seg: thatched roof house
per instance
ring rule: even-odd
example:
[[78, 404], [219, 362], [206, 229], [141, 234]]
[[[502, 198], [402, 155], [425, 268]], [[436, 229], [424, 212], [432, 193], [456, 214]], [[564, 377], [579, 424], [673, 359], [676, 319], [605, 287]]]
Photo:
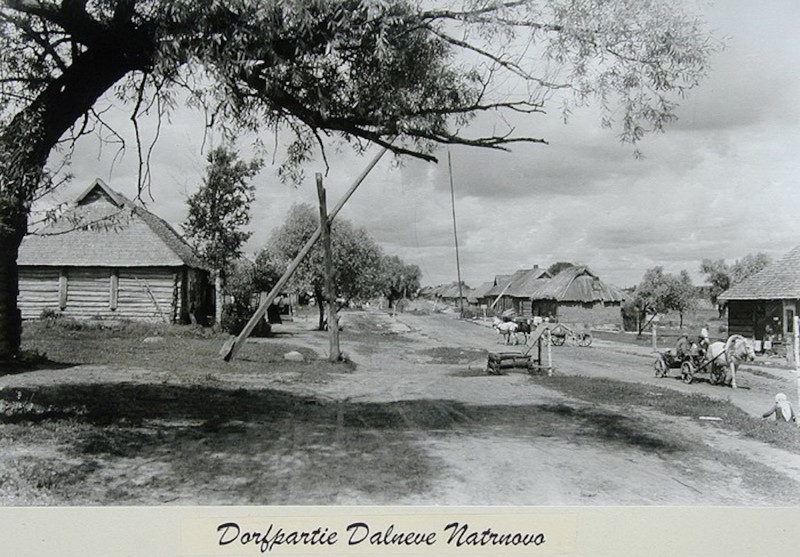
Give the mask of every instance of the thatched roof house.
[[766, 340], [770, 335], [787, 336], [792, 329], [793, 316], [798, 315], [800, 299], [800, 245], [789, 252], [785, 256], [722, 293], [717, 299], [726, 305], [728, 310], [728, 332], [759, 340]]
[[621, 305], [625, 298], [624, 293], [619, 289], [603, 282], [585, 266], [576, 266], [564, 269], [554, 277], [540, 284], [530, 295], [533, 315], [554, 318], [560, 321], [592, 324], [621, 323]]
[[550, 279], [551, 275], [546, 270], [535, 265], [531, 269], [520, 269], [511, 275], [499, 276], [501, 279], [489, 293], [488, 305], [494, 304], [494, 309], [497, 313], [510, 310], [521, 316], [531, 316], [531, 294], [542, 284]]
[[496, 275], [492, 283], [492, 287], [481, 296], [478, 301], [482, 305], [491, 306], [498, 299], [506, 290], [509, 285], [510, 281], [512, 275], [507, 275]]
[[495, 286], [493, 281], [488, 281], [481, 284], [477, 288], [472, 289], [468, 297], [468, 302], [472, 305], [481, 305], [488, 292]]
[[190, 247], [168, 223], [123, 196], [98, 179], [74, 200], [73, 206], [38, 234], [26, 236], [21, 245], [18, 260], [20, 274], [18, 302], [23, 318], [36, 318], [48, 310], [77, 318], [95, 317], [184, 322], [194, 319], [203, 322], [208, 315], [213, 315], [213, 289], [210, 285], [209, 272]]

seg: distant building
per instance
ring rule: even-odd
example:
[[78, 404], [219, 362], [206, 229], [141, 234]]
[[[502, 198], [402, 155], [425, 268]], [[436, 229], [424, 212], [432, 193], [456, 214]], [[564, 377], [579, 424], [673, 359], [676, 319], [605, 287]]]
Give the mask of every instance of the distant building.
[[179, 234], [166, 222], [123, 196], [98, 179], [74, 201], [74, 206], [38, 234], [26, 236], [21, 245], [18, 258], [19, 272], [18, 305], [24, 319], [38, 318], [47, 310], [69, 317], [80, 318], [95, 317], [185, 323], [196, 321], [203, 323], [214, 314], [214, 294], [209, 271]]

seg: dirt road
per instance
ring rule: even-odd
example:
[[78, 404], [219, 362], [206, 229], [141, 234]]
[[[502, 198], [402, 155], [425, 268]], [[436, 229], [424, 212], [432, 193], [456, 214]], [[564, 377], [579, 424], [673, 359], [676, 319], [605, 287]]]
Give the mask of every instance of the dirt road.
[[[418, 435], [417, 443], [430, 455], [444, 463], [433, 491], [404, 497], [399, 503], [495, 504], [761, 504], [795, 503], [799, 502], [800, 456], [737, 437], [698, 419], [681, 419], [643, 410], [607, 408], [600, 401], [578, 402], [533, 380], [522, 371], [501, 376], [485, 375], [486, 351], [508, 350], [486, 324], [459, 320], [447, 315], [419, 315], [407, 313], [392, 317], [374, 312], [347, 314], [342, 346], [358, 365], [356, 372], [319, 386], [318, 392], [334, 399], [352, 401], [443, 400], [481, 406], [518, 406], [523, 417], [515, 423], [503, 425], [485, 424], [446, 435]], [[732, 402], [754, 416], [762, 413], [777, 390], [793, 391], [795, 378], [787, 370], [748, 368], [741, 370], [738, 390], [711, 385], [702, 379], [686, 386], [674, 369], [670, 378], [655, 378], [652, 351], [631, 345], [597, 340], [591, 347], [553, 347], [552, 355], [556, 373], [616, 379], [664, 387]], [[596, 425], [607, 417], [605, 412], [625, 416], [632, 438], [638, 433], [648, 436], [652, 443], [627, 442], [618, 437], [612, 442]], [[394, 340], [377, 348], [358, 334], [371, 326]], [[452, 348], [450, 362], [429, 356], [442, 348]], [[571, 408], [571, 419], [553, 419], [552, 413]], [[327, 350], [326, 337], [319, 335], [317, 348], [322, 354]], [[375, 500], [357, 498], [359, 504]]]
[[[688, 386], [676, 378], [655, 378], [650, 351], [627, 344], [597, 341], [589, 348], [553, 347], [554, 378], [531, 376], [522, 370], [499, 376], [485, 374], [486, 352], [504, 349], [490, 327], [444, 314], [404, 314], [394, 317], [378, 311], [348, 312], [341, 342], [355, 368], [321, 377], [272, 365], [265, 371], [221, 371], [203, 376], [192, 374], [190, 361], [181, 373], [153, 372], [144, 365], [83, 365], [60, 371], [45, 370], [0, 377], [0, 390], [68, 406], [91, 397], [114, 409], [114, 421], [108, 425], [71, 418], [32, 424], [5, 423], [0, 434], [0, 503], [9, 504], [375, 504], [584, 505], [794, 505], [800, 503], [800, 455], [749, 439], [700, 416], [666, 415], [647, 403], [665, 388], [729, 401], [755, 416], [764, 410], [777, 390], [793, 392], [793, 374], [778, 369], [754, 368], [741, 372], [738, 391], [700, 381]], [[642, 385], [642, 404], [614, 405], [599, 395], [571, 396], [554, 380], [579, 375], [589, 378], [580, 384], [604, 385], [609, 378]], [[284, 343], [325, 355], [328, 348], [327, 334], [313, 330], [313, 323], [300, 320], [276, 327], [277, 339], [251, 339], [251, 343]]]

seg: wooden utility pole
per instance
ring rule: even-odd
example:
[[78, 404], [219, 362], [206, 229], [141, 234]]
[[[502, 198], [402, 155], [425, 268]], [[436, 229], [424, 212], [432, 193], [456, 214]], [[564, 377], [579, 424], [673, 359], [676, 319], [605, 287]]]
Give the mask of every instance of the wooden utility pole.
[[323, 185], [323, 178], [321, 173], [316, 173], [316, 183], [319, 202], [321, 237], [323, 244], [326, 294], [328, 299], [327, 321], [329, 336], [329, 362], [339, 362], [340, 356], [338, 314], [336, 306], [336, 292], [333, 277], [333, 267], [331, 243], [331, 223], [327, 216], [326, 195]]
[[[797, 393], [796, 400], [798, 404], [797, 408], [800, 409], [800, 318], [796, 314], [793, 319], [792, 328], [793, 351], [796, 380], [796, 389]], [[800, 428], [800, 419], [796, 419], [796, 425]]]
[[[321, 235], [321, 228], [318, 227], [291, 263], [284, 274], [278, 281], [262, 302], [254, 314], [237, 337], [226, 342], [219, 352], [225, 361], [229, 361], [234, 358], [252, 332], [259, 320], [263, 318], [268, 308], [285, 287], [292, 275], [305, 257], [311, 250]], [[331, 222], [388, 149], [384, 147], [359, 175], [351, 187], [337, 204], [328, 216], [328, 221]]]
[[448, 163], [450, 183], [453, 224], [455, 246], [456, 258], [458, 287], [459, 293], [460, 313], [460, 317], [464, 318], [464, 313], [463, 296], [461, 275], [457, 232], [455, 205], [451, 155], [448, 148]]

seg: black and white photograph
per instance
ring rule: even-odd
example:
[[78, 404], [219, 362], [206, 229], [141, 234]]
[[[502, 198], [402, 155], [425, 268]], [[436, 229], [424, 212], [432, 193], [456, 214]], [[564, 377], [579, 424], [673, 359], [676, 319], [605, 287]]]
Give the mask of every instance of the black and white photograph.
[[3, 0], [0, 11], [0, 507], [377, 506], [452, 506], [792, 508], [800, 504], [800, 234], [798, 228], [800, 161], [800, 4], [790, 0], [171, 0]]

